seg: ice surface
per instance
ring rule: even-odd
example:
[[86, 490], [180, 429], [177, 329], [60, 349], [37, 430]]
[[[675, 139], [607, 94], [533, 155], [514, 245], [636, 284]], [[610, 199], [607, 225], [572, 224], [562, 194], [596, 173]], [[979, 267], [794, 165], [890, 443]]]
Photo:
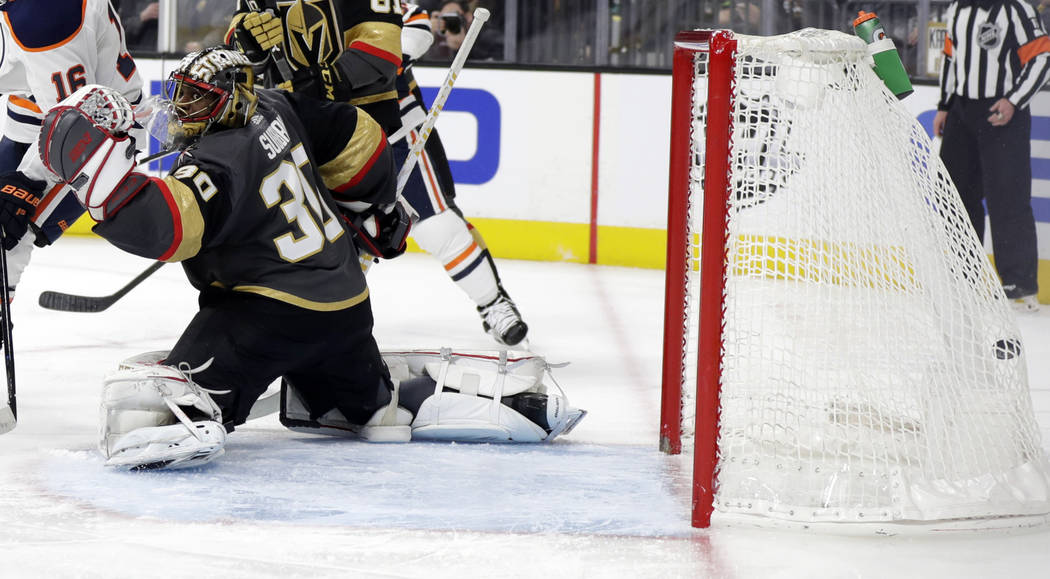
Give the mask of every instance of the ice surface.
[[[38, 252], [18, 289], [14, 310], [20, 424], [0, 439], [0, 578], [17, 577], [624, 577], [1045, 577], [1050, 567], [1050, 532], [984, 536], [858, 538], [795, 532], [736, 529], [692, 530], [689, 526], [689, 466], [684, 459], [656, 453], [662, 323], [662, 271], [500, 260], [502, 279], [530, 325], [531, 348], [554, 362], [572, 362], [555, 374], [574, 404], [591, 412], [572, 433], [550, 445], [513, 446], [423, 443], [375, 445], [288, 432], [269, 416], [232, 433], [225, 458], [194, 470], [132, 474], [104, 470], [95, 449], [100, 379], [125, 357], [171, 346], [195, 310], [195, 294], [176, 265], [167, 266], [106, 312], [91, 314], [52, 313], [35, 305], [38, 293], [47, 289], [95, 295], [110, 294], [150, 264], [93, 239], [69, 238]], [[470, 301], [449, 282], [437, 261], [411, 253], [370, 272], [377, 338], [384, 349], [445, 346], [494, 350]], [[1045, 443], [1050, 437], [1050, 307], [1022, 318], [1033, 393]]]

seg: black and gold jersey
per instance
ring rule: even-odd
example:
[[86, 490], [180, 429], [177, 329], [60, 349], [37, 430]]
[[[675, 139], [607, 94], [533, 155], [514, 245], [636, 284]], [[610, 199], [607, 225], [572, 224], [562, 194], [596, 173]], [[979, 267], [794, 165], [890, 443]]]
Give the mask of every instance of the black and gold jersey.
[[182, 262], [192, 284], [199, 289], [211, 286], [258, 294], [311, 310], [338, 310], [360, 303], [369, 295], [355, 249], [332, 196], [365, 204], [393, 203], [395, 174], [392, 157], [381, 130], [373, 119], [352, 106], [276, 90], [260, 90], [257, 111], [245, 127], [206, 133], [197, 144], [183, 152], [167, 177], [153, 180], [114, 214], [93, 230], [125, 251], [153, 259]]
[[[400, 127], [395, 81], [402, 60], [401, 45], [402, 9], [400, 0], [272, 0], [257, 3], [262, 8], [269, 8], [281, 17], [284, 30], [284, 41], [278, 57], [286, 61], [292, 73], [290, 83], [292, 90], [312, 96], [354, 104], [369, 113], [389, 135]], [[237, 13], [251, 10], [245, 0], [238, 0]], [[227, 43], [236, 44], [236, 32], [232, 27], [227, 34]], [[271, 62], [269, 74], [271, 78], [278, 74], [276, 64]]]

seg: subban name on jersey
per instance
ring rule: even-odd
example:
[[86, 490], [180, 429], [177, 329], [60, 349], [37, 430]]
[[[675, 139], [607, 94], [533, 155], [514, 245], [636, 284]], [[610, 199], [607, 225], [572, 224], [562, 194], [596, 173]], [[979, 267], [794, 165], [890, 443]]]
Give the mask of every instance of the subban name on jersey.
[[277, 116], [271, 123], [263, 133], [259, 137], [259, 141], [270, 160], [274, 159], [283, 152], [290, 142], [290, 137], [281, 117]]

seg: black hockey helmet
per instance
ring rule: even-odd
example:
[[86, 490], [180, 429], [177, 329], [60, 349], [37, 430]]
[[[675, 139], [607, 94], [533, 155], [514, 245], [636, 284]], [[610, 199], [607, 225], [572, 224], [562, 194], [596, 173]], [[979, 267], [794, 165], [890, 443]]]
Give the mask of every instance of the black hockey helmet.
[[250, 60], [243, 53], [220, 46], [191, 53], [185, 56], [168, 78], [165, 91], [173, 102], [175, 115], [180, 123], [181, 136], [186, 139], [197, 138], [217, 126], [232, 128], [244, 126], [254, 113], [257, 103], [257, 97], [254, 91], [254, 74]]

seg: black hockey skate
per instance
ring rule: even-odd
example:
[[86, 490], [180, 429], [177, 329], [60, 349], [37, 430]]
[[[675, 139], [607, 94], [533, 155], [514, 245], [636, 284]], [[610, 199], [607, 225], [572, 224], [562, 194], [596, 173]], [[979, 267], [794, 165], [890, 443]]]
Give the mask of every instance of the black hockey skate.
[[514, 303], [502, 289], [496, 299], [486, 305], [477, 308], [482, 318], [484, 331], [492, 335], [497, 342], [507, 346], [515, 346], [524, 340], [528, 331], [528, 327], [522, 319]]

